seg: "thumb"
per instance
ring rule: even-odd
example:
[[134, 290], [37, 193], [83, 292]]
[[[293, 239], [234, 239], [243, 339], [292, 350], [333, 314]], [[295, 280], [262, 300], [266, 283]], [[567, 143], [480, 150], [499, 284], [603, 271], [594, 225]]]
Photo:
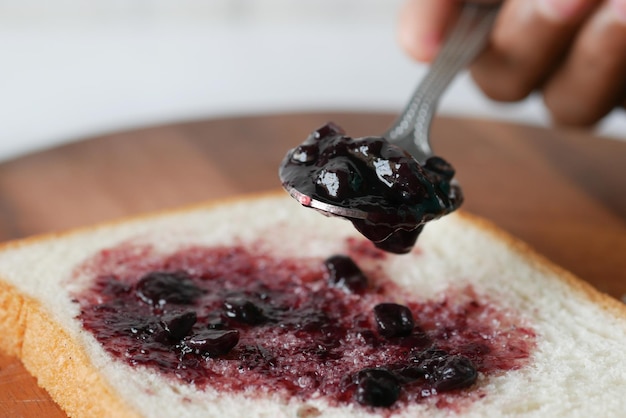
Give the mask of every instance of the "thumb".
[[434, 58], [438, 51], [449, 26], [455, 21], [460, 7], [459, 0], [407, 0], [400, 12], [398, 37], [401, 47], [413, 58], [419, 61], [428, 62]]

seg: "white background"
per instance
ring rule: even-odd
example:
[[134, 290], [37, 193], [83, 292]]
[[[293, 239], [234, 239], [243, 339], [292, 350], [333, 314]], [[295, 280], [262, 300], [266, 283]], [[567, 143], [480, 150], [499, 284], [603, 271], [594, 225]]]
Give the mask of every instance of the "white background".
[[[395, 30], [401, 0], [0, 0], [0, 161], [36, 149], [100, 134], [153, 124], [229, 115], [315, 110], [356, 110], [399, 111], [426, 69], [407, 58], [396, 43]], [[441, 113], [499, 118], [545, 125], [548, 119], [539, 99], [535, 97], [521, 104], [505, 105], [492, 103], [482, 97], [465, 74], [454, 83], [441, 104]], [[601, 125], [600, 133], [626, 139], [626, 115], [617, 111]]]

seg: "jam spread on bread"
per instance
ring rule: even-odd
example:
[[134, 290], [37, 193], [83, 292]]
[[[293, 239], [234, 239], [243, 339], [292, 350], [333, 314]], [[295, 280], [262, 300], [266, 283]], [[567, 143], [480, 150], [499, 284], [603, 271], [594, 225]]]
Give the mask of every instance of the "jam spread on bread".
[[450, 289], [432, 300], [409, 294], [386, 276], [381, 266], [387, 256], [363, 238], [346, 243], [346, 255], [334, 255], [326, 259], [281, 257], [263, 252], [260, 245], [182, 248], [170, 254], [162, 254], [150, 246], [126, 244], [103, 251], [77, 268], [77, 274], [94, 278], [88, 287], [73, 296], [80, 307], [79, 317], [83, 325], [111, 355], [132, 366], [148, 367], [182, 383], [224, 391], [245, 392], [247, 396], [268, 393], [305, 400], [320, 397], [335, 405], [354, 404], [370, 408], [387, 408], [390, 412], [410, 402], [432, 402], [438, 407], [446, 407], [481, 394], [476, 380], [480, 374], [488, 376], [519, 368], [526, 364], [535, 342], [535, 333], [520, 318], [470, 288]]
[[350, 138], [335, 124], [329, 123], [312, 133], [302, 144], [288, 152], [280, 167], [279, 175], [286, 189], [293, 189], [314, 200], [344, 208], [360, 210], [369, 214], [366, 219], [348, 217], [357, 230], [383, 250], [395, 253], [406, 253], [413, 247], [426, 222], [448, 214], [459, 207], [463, 199], [461, 189], [452, 181], [455, 172], [452, 166], [442, 158], [434, 156], [425, 161], [423, 166], [404, 150], [381, 137]]

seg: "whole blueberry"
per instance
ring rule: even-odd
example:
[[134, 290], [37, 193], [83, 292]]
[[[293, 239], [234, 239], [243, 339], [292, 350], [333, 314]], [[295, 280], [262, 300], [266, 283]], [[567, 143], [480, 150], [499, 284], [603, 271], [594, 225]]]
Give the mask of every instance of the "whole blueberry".
[[367, 278], [361, 270], [350, 257], [342, 255], [336, 255], [329, 258], [324, 262], [329, 274], [329, 282], [333, 285], [355, 293], [361, 292], [367, 288]]
[[239, 332], [236, 330], [224, 330], [204, 329], [193, 335], [185, 338], [183, 341], [184, 346], [188, 348], [192, 352], [203, 355], [216, 356], [227, 354], [239, 341]]
[[188, 335], [197, 320], [197, 314], [193, 311], [187, 311], [185, 312], [169, 313], [164, 315], [161, 319], [161, 324], [170, 339], [179, 340]]
[[459, 355], [455, 355], [449, 357], [434, 370], [433, 379], [433, 386], [439, 391], [447, 391], [469, 387], [477, 380], [477, 372], [476, 368], [469, 358]]
[[379, 333], [386, 338], [403, 337], [410, 335], [414, 327], [414, 322], [412, 314], [409, 308], [403, 305], [392, 303], [384, 303], [374, 306], [374, 315], [378, 328]]
[[151, 272], [142, 277], [137, 283], [136, 288], [136, 295], [143, 301], [156, 307], [165, 305], [166, 303], [183, 304], [192, 304], [198, 297], [202, 295], [203, 291], [197, 287], [186, 273], [182, 272]]
[[401, 388], [399, 382], [392, 372], [383, 368], [372, 368], [370, 369], [364, 369], [359, 372], [356, 377], [356, 381], [357, 387], [355, 395], [358, 402], [364, 405], [379, 407], [388, 407], [394, 404], [399, 397]]

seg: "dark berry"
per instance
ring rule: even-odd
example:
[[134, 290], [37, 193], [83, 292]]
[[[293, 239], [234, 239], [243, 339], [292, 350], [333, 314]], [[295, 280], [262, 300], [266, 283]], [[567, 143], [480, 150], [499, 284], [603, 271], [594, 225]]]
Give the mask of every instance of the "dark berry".
[[404, 254], [409, 252], [414, 245], [424, 226], [423, 224], [416, 226], [414, 229], [408, 230], [400, 228], [396, 229], [384, 224], [361, 219], [353, 219], [352, 222], [355, 228], [368, 239], [373, 242], [375, 246], [381, 250], [397, 254]]
[[266, 322], [268, 318], [265, 315], [262, 309], [250, 300], [242, 296], [234, 296], [226, 299], [223, 304], [225, 311], [225, 315], [229, 318], [231, 318], [243, 323], [251, 325], [258, 325]]
[[338, 159], [329, 163], [317, 173], [315, 181], [317, 192], [326, 197], [336, 201], [341, 201], [350, 198], [362, 185], [361, 179], [355, 167], [349, 162], [345, 160]]
[[195, 299], [202, 295], [202, 290], [195, 285], [185, 273], [181, 272], [152, 272], [142, 277], [138, 282], [136, 286], [136, 293], [139, 298], [145, 302], [154, 306], [162, 306], [167, 303], [182, 304], [188, 305], [193, 303]]
[[412, 333], [414, 326], [414, 322], [412, 314], [408, 307], [393, 303], [382, 303], [374, 307], [374, 317], [377, 324], [379, 333], [386, 338], [403, 337], [410, 335]]
[[433, 387], [439, 391], [447, 391], [469, 387], [477, 380], [477, 371], [475, 366], [468, 358], [461, 355], [455, 355], [449, 357], [434, 370], [434, 374], [432, 379], [433, 383]]
[[410, 359], [412, 366], [416, 367], [423, 371], [427, 378], [432, 379], [436, 371], [451, 355], [446, 351], [434, 348], [431, 348], [412, 355]]
[[459, 186], [451, 182], [455, 173], [453, 167], [439, 156], [426, 160], [424, 167], [403, 149], [381, 137], [367, 137], [354, 139], [344, 135], [340, 128], [328, 125], [312, 133], [303, 144], [288, 152], [281, 165], [279, 173], [283, 186], [290, 191], [294, 189], [313, 200], [300, 200], [306, 206], [311, 206], [310, 201], [320, 201], [345, 208], [367, 213], [367, 217], [353, 216], [349, 211], [343, 216], [352, 221], [361, 233], [376, 244], [378, 248], [395, 253], [406, 253], [413, 247], [424, 223], [445, 215], [457, 209], [463, 201]]
[[408, 366], [400, 367], [394, 371], [399, 380], [403, 383], [411, 383], [420, 380], [426, 379], [427, 374], [421, 367], [414, 365], [410, 365]]
[[398, 254], [407, 254], [414, 246], [418, 237], [423, 229], [424, 225], [423, 224], [412, 230], [397, 229], [393, 232], [385, 239], [374, 243], [376, 247], [382, 250]]
[[470, 359], [461, 355], [452, 355], [443, 350], [432, 348], [416, 354], [411, 357], [412, 367], [424, 373], [426, 378], [434, 388], [441, 392], [468, 387], [474, 383], [477, 377], [477, 369]]
[[217, 330], [205, 329], [189, 337], [186, 337], [183, 341], [184, 346], [192, 352], [202, 355], [217, 356], [227, 354], [231, 349], [235, 347], [239, 340], [239, 332], [236, 330]]
[[352, 222], [355, 228], [368, 239], [373, 242], [376, 246], [380, 248], [378, 245], [390, 237], [395, 231], [395, 229], [385, 224], [370, 221], [366, 219], [353, 219]]
[[338, 125], [332, 122], [329, 122], [312, 133], [311, 136], [314, 139], [322, 139], [333, 136], [345, 134], [345, 131]]
[[388, 370], [379, 368], [361, 370], [357, 375], [355, 381], [357, 385], [356, 394], [356, 398], [359, 403], [370, 406], [379, 407], [388, 407], [394, 404], [398, 399], [400, 395], [400, 385], [396, 377]]
[[355, 293], [361, 292], [367, 288], [367, 278], [350, 257], [340, 255], [336, 255], [329, 258], [324, 262], [329, 274], [329, 282], [333, 285]]
[[175, 340], [179, 340], [188, 335], [197, 320], [196, 312], [191, 311], [180, 313], [171, 313], [163, 315], [161, 319], [161, 325], [171, 339]]
[[317, 158], [319, 149], [315, 144], [311, 144], [305, 145], [303, 144], [294, 149], [291, 158], [293, 162], [305, 164], [314, 162]]
[[446, 180], [450, 180], [455, 176], [455, 171], [453, 167], [447, 161], [442, 158], [437, 156], [433, 156], [426, 160], [424, 167], [428, 170], [433, 172], [439, 175]]

